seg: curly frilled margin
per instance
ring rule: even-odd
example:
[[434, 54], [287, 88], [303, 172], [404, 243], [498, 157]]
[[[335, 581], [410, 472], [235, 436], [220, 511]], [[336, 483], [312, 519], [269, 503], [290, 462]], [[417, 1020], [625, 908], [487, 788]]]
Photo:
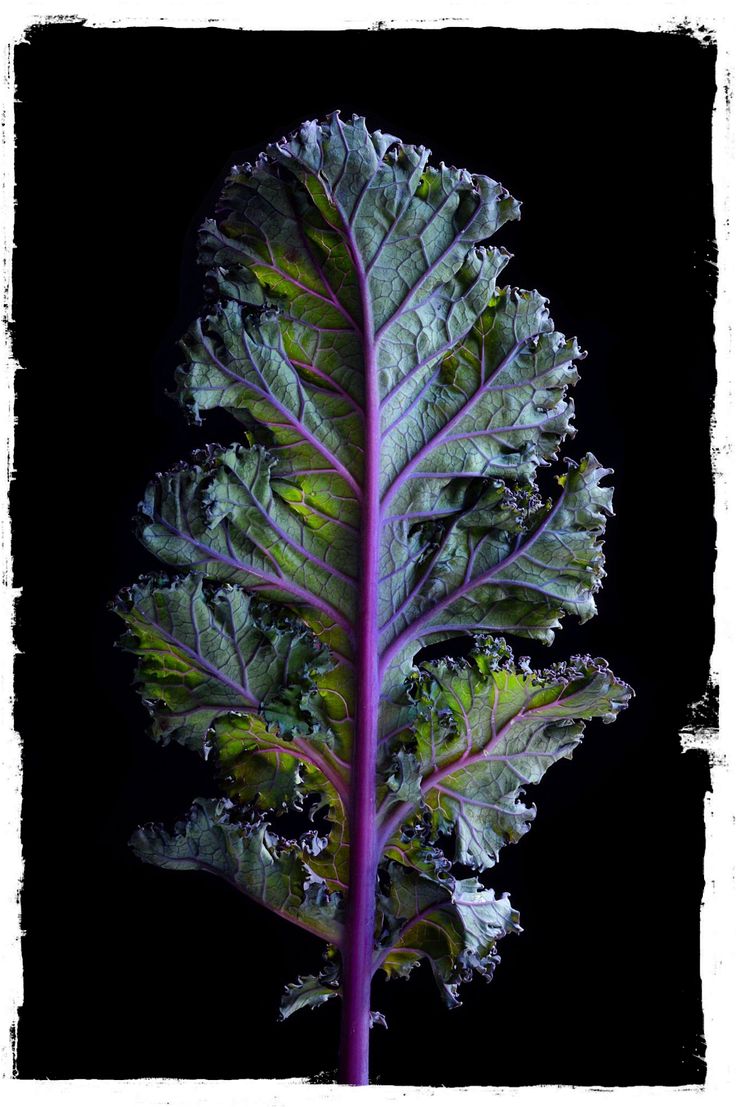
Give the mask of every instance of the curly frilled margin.
[[[551, 643], [565, 613], [589, 620], [603, 573], [602, 537], [613, 493], [600, 482], [610, 473], [589, 453], [559, 476], [556, 499], [541, 499], [534, 474], [553, 460], [571, 425], [579, 346], [556, 331], [541, 294], [496, 284], [510, 254], [485, 243], [504, 222], [519, 218], [519, 205], [497, 181], [428, 161], [429, 152], [333, 114], [270, 146], [254, 165], [236, 166], [199, 241], [211, 306], [181, 340], [186, 361], [177, 373], [179, 399], [195, 421], [215, 406], [231, 412], [244, 428], [239, 443], [207, 449], [152, 482], [140, 507], [139, 536], [151, 553], [187, 575], [143, 578], [113, 604], [127, 625], [124, 646], [140, 657], [137, 678], [158, 741], [177, 741], [214, 762], [220, 796], [196, 801], [172, 834], [153, 824], [139, 829], [131, 841], [138, 857], [168, 869], [199, 869], [218, 874], [246, 894], [327, 943], [324, 967], [285, 989], [283, 1016], [342, 995], [341, 1080], [367, 1084], [369, 1026], [384, 1019], [370, 1008], [371, 976], [405, 977], [425, 958], [449, 1007], [458, 1005], [458, 986], [475, 972], [491, 978], [500, 938], [521, 928], [508, 898], [452, 871], [456, 861], [481, 873], [495, 864], [500, 848], [526, 834], [535, 813], [520, 797], [557, 759], [570, 757], [591, 717], [611, 722], [632, 694], [600, 658], [580, 657], [538, 672], [514, 658], [501, 633]], [[413, 664], [422, 646], [459, 635], [473, 636], [467, 658]], [[313, 824], [294, 840], [277, 834], [279, 813], [302, 810]]]

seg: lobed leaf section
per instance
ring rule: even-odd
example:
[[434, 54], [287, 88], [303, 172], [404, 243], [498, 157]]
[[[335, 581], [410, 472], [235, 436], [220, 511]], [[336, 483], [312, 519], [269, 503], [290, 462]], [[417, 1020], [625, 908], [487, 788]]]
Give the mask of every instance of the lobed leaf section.
[[[491, 979], [501, 938], [521, 928], [508, 898], [457, 872], [457, 863], [481, 874], [529, 830], [536, 808], [524, 796], [556, 761], [571, 757], [589, 719], [613, 720], [632, 694], [601, 659], [581, 656], [539, 671], [513, 657], [506, 635], [551, 644], [565, 614], [590, 619], [604, 574], [602, 539], [613, 501], [606, 470], [590, 452], [558, 473], [555, 494], [540, 492], [536, 475], [557, 460], [560, 443], [574, 432], [569, 388], [577, 382], [581, 348], [556, 330], [543, 295], [497, 283], [510, 255], [487, 241], [505, 222], [519, 218], [519, 204], [493, 179], [429, 162], [430, 152], [335, 113], [270, 146], [254, 165], [235, 166], [200, 237], [200, 260], [206, 271], [207, 306], [182, 339], [184, 361], [177, 373], [177, 397], [195, 423], [216, 407], [235, 416], [233, 444], [208, 447], [151, 482], [139, 507], [138, 530], [143, 546], [180, 576], [152, 575], [120, 594], [113, 606], [127, 626], [123, 645], [138, 656], [137, 680], [157, 741], [179, 743], [212, 761], [218, 796], [198, 800], [171, 834], [156, 824], [138, 829], [131, 844], [140, 858], [165, 868], [208, 871], [327, 943], [323, 968], [287, 987], [281, 1014], [318, 1006], [345, 990], [340, 971], [355, 934], [351, 913], [356, 881], [368, 881], [375, 910], [371, 971], [402, 978], [426, 960], [448, 1005], [457, 1006], [459, 985], [476, 973]], [[415, 662], [420, 649], [462, 634], [470, 644], [464, 658]], [[368, 790], [356, 782], [367, 751], [371, 777]], [[366, 850], [373, 867], [356, 868], [357, 842]], [[278, 834], [282, 820], [301, 831]]]

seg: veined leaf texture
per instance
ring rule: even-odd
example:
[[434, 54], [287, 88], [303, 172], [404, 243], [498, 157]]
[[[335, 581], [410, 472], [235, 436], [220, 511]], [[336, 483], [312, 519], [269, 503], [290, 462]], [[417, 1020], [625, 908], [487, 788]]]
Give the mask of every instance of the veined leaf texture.
[[[178, 575], [151, 577], [120, 594], [115, 607], [127, 625], [125, 646], [139, 656], [138, 681], [158, 740], [178, 742], [212, 759], [218, 787], [214, 798], [199, 798], [171, 834], [160, 826], [141, 827], [131, 842], [139, 857], [166, 868], [210, 871], [327, 943], [324, 968], [286, 988], [283, 1015], [343, 996], [342, 1079], [367, 1082], [371, 976], [405, 976], [426, 959], [448, 1006], [457, 1006], [459, 986], [475, 972], [489, 978], [498, 960], [497, 942], [520, 928], [516, 910], [477, 879], [455, 875], [456, 862], [482, 873], [530, 828], [536, 809], [522, 798], [556, 760], [570, 757], [589, 719], [613, 720], [632, 694], [601, 659], [579, 656], [537, 672], [511, 654], [508, 636], [551, 643], [566, 613], [589, 620], [603, 575], [602, 538], [612, 499], [607, 470], [590, 453], [560, 468], [554, 497], [540, 495], [536, 473], [557, 460], [561, 441], [570, 434], [579, 346], [555, 330], [544, 296], [498, 283], [510, 255], [487, 241], [508, 221], [519, 218], [519, 205], [497, 181], [429, 161], [429, 151], [334, 114], [269, 147], [255, 164], [235, 167], [199, 243], [210, 301], [182, 340], [185, 359], [177, 378], [178, 397], [195, 420], [217, 406], [234, 415], [234, 444], [208, 448], [151, 483], [140, 506], [139, 532], [143, 544]], [[423, 646], [467, 635], [466, 656], [415, 662]], [[316, 821], [295, 838], [279, 834], [279, 815], [299, 809]]]

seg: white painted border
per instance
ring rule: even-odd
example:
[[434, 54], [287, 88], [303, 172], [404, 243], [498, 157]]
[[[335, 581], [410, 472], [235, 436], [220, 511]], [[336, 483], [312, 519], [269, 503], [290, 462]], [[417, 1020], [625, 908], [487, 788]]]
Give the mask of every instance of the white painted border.
[[[466, 25], [529, 28], [619, 28], [639, 31], [672, 30], [687, 24], [695, 35], [714, 35], [718, 48], [716, 109], [713, 117], [715, 197], [719, 274], [716, 332], [718, 378], [713, 444], [719, 555], [716, 573], [717, 623], [712, 673], [722, 695], [720, 731], [684, 738], [684, 748], [702, 745], [711, 757], [713, 793], [706, 798], [706, 883], [702, 920], [702, 969], [708, 1069], [706, 1087], [602, 1089], [624, 1105], [682, 1103], [683, 1096], [721, 1104], [736, 1094], [734, 1002], [736, 995], [736, 807], [732, 743], [736, 742], [736, 700], [730, 664], [736, 655], [736, 585], [732, 566], [736, 565], [733, 514], [736, 462], [734, 447], [734, 317], [736, 277], [736, 241], [732, 227], [736, 158], [733, 112], [729, 104], [736, 43], [736, 6], [715, 0], [694, 5], [657, 0], [524, 0], [389, 0], [319, 0], [258, 4], [242, 0], [85, 0], [63, 9], [43, 0], [8, 0], [0, 18], [3, 27], [2, 156], [3, 253], [2, 258], [4, 319], [10, 320], [14, 166], [12, 50], [29, 25], [45, 21], [82, 18], [91, 26], [220, 26], [238, 29], [343, 29], [383, 24], [389, 27]], [[13, 1078], [12, 1028], [22, 999], [18, 897], [22, 875], [20, 843], [20, 751], [12, 725], [12, 612], [15, 595], [11, 583], [7, 495], [13, 447], [13, 365], [7, 328], [3, 332], [6, 371], [0, 380], [0, 411], [5, 443], [0, 491], [0, 704], [2, 735], [0, 760], [0, 974], [2, 1091], [7, 1104], [121, 1105], [208, 1104], [237, 1107], [252, 1102], [263, 1105], [341, 1103], [361, 1097], [361, 1102], [463, 1104], [474, 1107], [501, 1095], [517, 1104], [580, 1102], [596, 1094], [594, 1089], [551, 1087], [516, 1089], [419, 1089], [378, 1086], [358, 1089], [311, 1085], [296, 1081], [187, 1081], [165, 1080], [115, 1081], [21, 1081]], [[677, 926], [676, 892], [673, 888], [673, 926]]]

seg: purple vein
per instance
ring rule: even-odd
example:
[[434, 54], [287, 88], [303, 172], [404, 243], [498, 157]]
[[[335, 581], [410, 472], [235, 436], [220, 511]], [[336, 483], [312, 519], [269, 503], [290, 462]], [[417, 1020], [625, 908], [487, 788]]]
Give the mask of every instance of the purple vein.
[[[358, 247], [347, 219], [341, 212], [346, 241], [356, 272], [361, 296], [364, 367], [365, 447], [363, 510], [360, 547], [361, 573], [356, 641], [356, 707], [351, 779], [350, 828], [350, 885], [346, 913], [346, 936], [343, 960], [343, 1008], [341, 1032], [341, 1067], [344, 1083], [366, 1084], [368, 1080], [368, 1035], [377, 859], [375, 843], [377, 732], [379, 695], [377, 614], [380, 531], [380, 423], [378, 381], [371, 296]], [[341, 210], [333, 191], [336, 207]], [[344, 128], [339, 123], [344, 142]]]
[[407, 722], [402, 725], [396, 727], [384, 735], [379, 740], [379, 745], [382, 745], [396, 737], [397, 735], [406, 731], [411, 727], [411, 722]]
[[442, 793], [459, 802], [461, 806], [466, 804], [484, 809], [494, 810], [503, 814], [514, 815], [518, 813], [512, 809], [504, 808], [497, 804], [479, 800], [475, 798], [464, 796], [460, 793], [441, 785], [436, 785], [437, 791]]
[[[399, 948], [399, 943], [411, 930], [416, 925], [438, 911], [448, 911], [452, 909], [455, 901], [437, 901], [416, 914], [404, 924], [392, 941], [391, 946], [376, 952], [374, 964], [374, 972], [380, 967], [390, 954]], [[431, 957], [426, 951], [419, 950], [414, 947], [400, 946], [402, 952], [415, 952], [418, 956]], [[434, 923], [437, 929], [442, 930], [442, 928], [438, 923]]]
[[365, 181], [356, 200], [349, 218], [349, 223], [351, 227], [355, 224], [360, 208], [369, 189], [373, 184], [383, 164], [383, 160], [376, 157], [376, 166], [372, 174]]
[[329, 295], [329, 299], [349, 323], [356, 335], [360, 337], [361, 333], [360, 329], [352, 315], [343, 305], [339, 299], [335, 290], [328, 279], [318, 258], [314, 253], [303, 229], [302, 220], [298, 217], [291, 194], [289, 192], [289, 201], [294, 212], [295, 222], [306, 254], [316, 270], [323, 285]]
[[348, 166], [351, 150], [345, 132], [344, 126], [338, 114], [336, 119], [344, 149], [344, 158], [337, 177], [331, 187], [331, 190], [334, 202], [343, 219], [344, 224], [347, 226], [350, 221], [342, 211], [338, 200], [337, 193]]
[[[274, 263], [270, 264], [261, 262], [261, 264], [279, 274], [286, 280], [302, 290], [306, 293], [322, 301], [328, 305], [335, 308], [346, 320], [353, 330], [357, 330], [356, 325], [350, 314], [336, 298], [334, 294], [327, 296], [313, 289], [287, 273]], [[323, 279], [323, 283], [326, 288], [327, 282]]]
[[429, 519], [434, 520], [455, 514], [457, 508], [453, 508], [443, 511], [419, 511], [387, 516], [384, 517], [385, 524], [418, 519]]
[[327, 327], [316, 324], [299, 317], [280, 311], [279, 316], [280, 318], [297, 324], [320, 334], [346, 334], [350, 333], [350, 328], [340, 327]]
[[[556, 700], [530, 709], [525, 708], [509, 719], [486, 745], [472, 754], [465, 753], [457, 760], [436, 769], [422, 781], [421, 790], [423, 797], [446, 777], [460, 770], [487, 759], [491, 759], [490, 755], [512, 727], [519, 723], [559, 705], [564, 697], [564, 687]], [[381, 822], [380, 847], [382, 851], [393, 834], [416, 808], [416, 804], [406, 802], [393, 810], [390, 814], [385, 808], [379, 815]], [[502, 760], [504, 756], [500, 755], [493, 759]], [[537, 753], [532, 753], [527, 756], [535, 757]], [[527, 706], [531, 700], [526, 700]]]
[[[259, 394], [269, 403], [286, 419], [288, 424], [303, 435], [304, 439], [317, 451], [348, 484], [356, 494], [356, 498], [360, 499], [361, 493], [360, 488], [350, 472], [328, 448], [318, 440], [300, 419], [295, 419], [294, 414], [274, 397], [252, 355], [248, 342], [247, 335], [243, 332], [244, 348], [249, 361], [254, 371], [263, 384], [263, 390], [246, 381], [255, 392]], [[299, 376], [291, 365], [284, 350], [268, 347], [275, 353], [288, 365], [294, 376], [296, 385], [300, 392], [302, 387]]]
[[[323, 519], [328, 523], [349, 531], [354, 534], [358, 534], [358, 528], [344, 520], [337, 518], [317, 509], [311, 504], [307, 505], [303, 499], [302, 502], [309, 512], [310, 516], [315, 516]], [[303, 493], [303, 490], [297, 485], [291, 483], [291, 488], [296, 488]], [[287, 478], [281, 478], [286, 483], [290, 483]], [[287, 500], [290, 506], [292, 502]]]
[[525, 582], [521, 580], [505, 579], [495, 579], [493, 582], [501, 586], [512, 587], [525, 589], [539, 593], [551, 599], [570, 604], [574, 606], [584, 606], [585, 600], [579, 600], [556, 594], [548, 589], [530, 582]]
[[428, 548], [429, 543], [427, 540], [415, 554], [410, 554], [406, 550], [406, 560], [398, 565], [392, 570], [379, 578], [379, 584], [382, 584], [391, 579], [400, 573], [405, 573], [411, 560], [413, 562], [419, 560]]
[[391, 658], [403, 647], [406, 642], [414, 639], [422, 627], [438, 613], [469, 592], [495, 578], [498, 573], [512, 563], [530, 547], [547, 528], [558, 512], [565, 498], [566, 487], [548, 514], [524, 541], [488, 571], [469, 581], [465, 581], [443, 598], [435, 601], [430, 609], [424, 612], [388, 645], [381, 658], [380, 671], [384, 672]]
[[[341, 476], [355, 493], [358, 499], [362, 493], [353, 476], [332, 452], [325, 446], [270, 392], [259, 387], [252, 382], [231, 370], [222, 363], [211, 348], [208, 339], [203, 336], [203, 346], [217, 368], [231, 379], [244, 385], [274, 407], [285, 419], [289, 425], [299, 432], [310, 445], [326, 460], [333, 470]], [[260, 372], [254, 362], [245, 337], [245, 350], [251, 365], [260, 377]]]
[[364, 417], [364, 412], [362, 406], [344, 389], [333, 378], [313, 364], [292, 358], [288, 359], [295, 365], [309, 372], [328, 383], [329, 387], [327, 391], [332, 391], [350, 405], [358, 413]]
[[463, 579], [464, 583], [468, 582], [472, 577], [473, 569], [475, 561], [479, 552], [490, 537], [488, 533], [485, 533], [473, 547], [470, 553]]
[[[237, 241], [228, 239], [227, 242], [236, 253], [240, 253], [249, 259], [246, 267], [254, 270], [262, 266], [272, 270], [299, 289], [334, 308], [344, 317], [354, 331], [358, 331], [357, 325], [348, 311], [336, 297], [334, 291], [326, 278], [322, 268], [310, 249], [290, 197], [294, 224], [298, 231], [306, 254], [328, 295], [319, 292], [286, 271], [277, 263], [268, 237], [264, 235], [263, 239], [271, 260], [270, 265], [259, 256], [254, 261], [251, 253], [243, 248]], [[244, 220], [248, 223], [261, 235], [262, 229], [244, 213], [241, 213]], [[268, 202], [278, 217], [281, 214]]]
[[[344, 806], [347, 801], [347, 792], [345, 782], [341, 775], [337, 774], [332, 768], [310, 745], [299, 738], [279, 742], [273, 734], [269, 733], [268, 738], [268, 746], [257, 746], [253, 752], [265, 753], [274, 752], [280, 752], [312, 764], [334, 788]], [[296, 749], [298, 756], [294, 753]]]
[[396, 477], [383, 496], [382, 503], [384, 507], [392, 500], [396, 493], [425, 457], [448, 439], [448, 434], [472, 409], [486, 391], [492, 381], [511, 364], [524, 346], [536, 336], [531, 335], [517, 342], [504, 357], [484, 385], [478, 388], [465, 402], [445, 426], [431, 437]]
[[247, 886], [216, 867], [204, 861], [197, 855], [190, 855], [189, 857], [172, 859], [176, 861], [188, 861], [205, 871], [225, 878], [228, 882], [240, 892], [271, 910], [280, 917], [293, 923], [312, 934], [322, 939], [340, 947], [341, 930], [338, 931], [338, 936], [333, 936], [332, 931], [327, 928], [321, 929], [309, 923], [299, 916], [277, 906], [266, 898], [248, 890]]
[[288, 593], [325, 614], [337, 625], [341, 627], [351, 637], [352, 628], [348, 620], [328, 602], [284, 577], [274, 577], [240, 561], [234, 557], [227, 557], [221, 552], [195, 539], [193, 535], [184, 533], [164, 519], [160, 514], [156, 513], [152, 517], [153, 521], [159, 523], [173, 535], [188, 543], [206, 555], [204, 561], [211, 560], [229, 565], [238, 571], [253, 576], [263, 581], [266, 587], [273, 587]]
[[468, 623], [464, 622], [455, 624], [437, 624], [426, 629], [423, 634], [427, 636], [441, 633], [459, 635], [466, 635], [473, 631], [481, 631], [487, 633], [491, 631], [504, 631], [508, 633], [511, 629], [514, 632], [521, 631], [539, 631], [539, 626], [514, 623], [512, 629], [505, 625], [496, 626], [488, 623]]
[[232, 603], [229, 595], [226, 601], [228, 610], [231, 633], [231, 640], [235, 649], [241, 675], [241, 679], [243, 686], [249, 690], [248, 669], [254, 660], [259, 648], [258, 644], [255, 645], [247, 664], [245, 663], [239, 641], [235, 624], [235, 618]]
[[417, 291], [422, 288], [427, 281], [447, 257], [467, 235], [483, 207], [483, 203], [479, 200], [478, 206], [467, 224], [458, 232], [445, 249], [426, 270], [422, 273], [417, 281], [407, 291], [402, 300], [393, 313], [379, 328], [376, 332], [376, 341], [380, 340], [388, 328], [409, 309], [409, 303]]
[[[461, 185], [457, 182], [443, 198], [441, 202], [436, 208], [423, 227], [420, 234], [413, 236], [421, 241], [422, 236], [444, 209], [448, 202], [456, 193]], [[381, 253], [388, 238], [394, 231], [399, 221], [400, 215], [402, 218], [408, 206], [408, 201], [406, 205], [400, 212], [387, 232], [368, 267], [369, 272], [376, 262]], [[412, 197], [409, 197], [409, 203]]]
[[[320, 567], [331, 577], [335, 577], [352, 587], [356, 586], [356, 580], [323, 560], [317, 555], [309, 551], [279, 526], [260, 503], [250, 487], [231, 469], [232, 474], [251, 500], [256, 509], [269, 526], [284, 542], [288, 546], [300, 555], [310, 564], [314, 564]], [[230, 504], [237, 509], [240, 505], [236, 502], [224, 499], [223, 504]]]
[[[428, 562], [419, 580], [408, 593], [400, 605], [380, 628], [380, 632], [383, 633], [400, 619], [404, 612], [420, 594], [443, 552], [454, 530], [456, 520], [447, 529]], [[417, 559], [427, 547], [429, 543], [425, 543], [417, 556]]]
[[[259, 544], [252, 535], [248, 535], [248, 539], [265, 560], [273, 566], [279, 580], [284, 580], [284, 573], [276, 559], [269, 550]], [[239, 560], [233, 546], [232, 536], [230, 532], [230, 520], [227, 516], [223, 521], [223, 531], [228, 552], [231, 558], [235, 561]]]
[[394, 397], [415, 374], [448, 351], [461, 344], [471, 332], [476, 323], [475, 319], [468, 328], [459, 335], [450, 338], [447, 342], [414, 366], [383, 398], [381, 402], [381, 408], [393, 399]]
[[[411, 919], [406, 922], [391, 943], [385, 950], [377, 950], [375, 956], [375, 969], [380, 969], [387, 956], [400, 948], [399, 944], [418, 922], [422, 922], [437, 911], [452, 911], [456, 903], [463, 903], [464, 900], [438, 900], [427, 907], [422, 911], [418, 911]], [[405, 953], [413, 953], [432, 960], [432, 956], [424, 950], [416, 950], [413, 945], [401, 945], [401, 951]], [[439, 923], [428, 920], [436, 929], [444, 932]]]
[[559, 411], [552, 411], [540, 422], [518, 423], [499, 427], [468, 431], [445, 437], [443, 441], [457, 441], [479, 437], [496, 437], [506, 433], [539, 429], [545, 427], [563, 413]]
[[[572, 364], [572, 358], [567, 358], [566, 360], [557, 364], [551, 366], [538, 373], [519, 381], [511, 381], [501, 384], [490, 385], [488, 391], [505, 391], [526, 386], [535, 386], [546, 377], [560, 369]], [[557, 384], [553, 383], [544, 387], [551, 389], [556, 388], [566, 388], [566, 384]], [[549, 332], [538, 332], [542, 336]]]
[[215, 666], [210, 663], [199, 653], [190, 647], [156, 621], [152, 619], [147, 619], [148, 624], [161, 632], [169, 643], [181, 651], [201, 668], [233, 691], [254, 708], [258, 708], [259, 702], [246, 687], [240, 685]]
[[440, 374], [440, 369], [439, 365], [432, 375], [427, 380], [406, 409], [402, 410], [394, 420], [382, 433], [382, 439], [387, 438], [390, 433], [403, 421], [420, 402], [430, 388], [437, 380]]
[[[370, 275], [370, 272], [385, 248], [388, 241], [392, 236], [401, 219], [403, 218], [411, 202], [414, 198], [414, 192], [407, 188], [407, 194], [403, 204], [400, 207], [390, 226], [382, 238], [371, 260], [366, 267], [366, 276]], [[425, 150], [419, 164], [415, 167], [414, 174], [422, 175], [429, 156], [429, 151]], [[422, 234], [430, 224], [432, 220], [431, 221], [430, 219], [423, 229]]]

